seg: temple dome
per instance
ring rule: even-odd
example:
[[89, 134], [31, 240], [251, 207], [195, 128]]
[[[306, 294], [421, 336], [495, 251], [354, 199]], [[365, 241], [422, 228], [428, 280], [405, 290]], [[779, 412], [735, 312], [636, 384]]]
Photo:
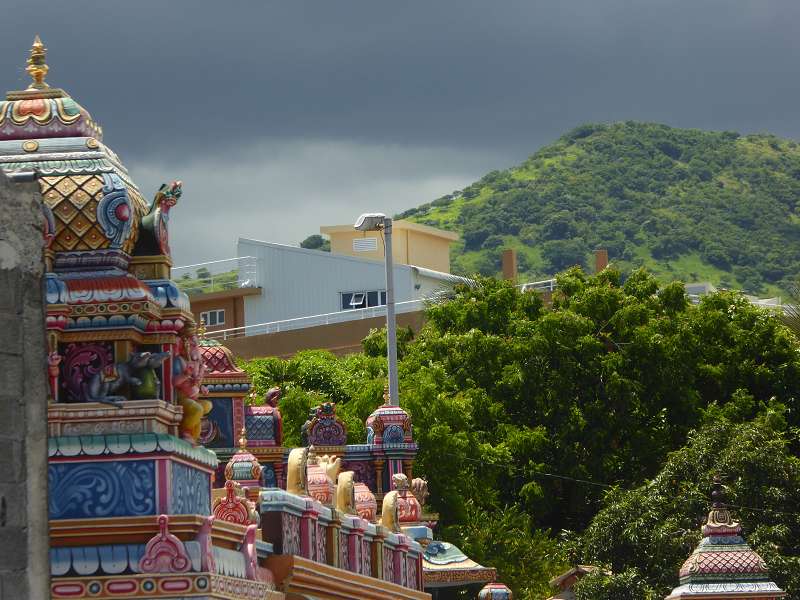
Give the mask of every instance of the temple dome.
[[69, 270], [87, 266], [128, 268], [130, 258], [142, 243], [151, 250], [145, 254], [169, 254], [165, 227], [168, 211], [180, 195], [180, 188], [173, 186], [151, 203], [147, 203], [114, 152], [102, 143], [102, 129], [85, 110], [62, 89], [52, 88], [43, 80], [49, 69], [45, 62], [46, 50], [37, 36], [30, 53], [27, 69], [34, 81], [26, 90], [8, 92], [5, 100], [0, 102], [0, 169], [8, 175], [36, 172], [43, 198], [47, 252], [55, 255], [55, 270]]
[[226, 465], [224, 472], [226, 481], [234, 481], [245, 486], [259, 487], [263, 468], [256, 457], [247, 449], [246, 430], [242, 429], [239, 442], [240, 446], [238, 451], [234, 454]]
[[[92, 118], [88, 111], [71, 98], [64, 90], [50, 87], [44, 80], [49, 68], [46, 63], [46, 49], [37, 35], [28, 60], [27, 70], [34, 81], [26, 90], [9, 92], [5, 101], [0, 101], [0, 140], [5, 140], [82, 137], [92, 138], [96, 141], [102, 141], [102, 129]], [[34, 144], [28, 146], [33, 148]]]
[[751, 548], [744, 538], [740, 524], [734, 521], [725, 501], [725, 492], [720, 479], [716, 478], [714, 483], [713, 504], [706, 523], [702, 529], [703, 539], [681, 568], [679, 574], [680, 585], [672, 591], [667, 600], [696, 598], [709, 599], [735, 597], [756, 597], [762, 600], [770, 600], [784, 597], [785, 593], [770, 578], [769, 571], [763, 558]]
[[481, 589], [478, 595], [478, 600], [513, 600], [513, 593], [507, 586], [501, 583], [489, 583]]
[[412, 422], [407, 412], [398, 406], [389, 405], [388, 388], [384, 394], [384, 405], [379, 407], [366, 419], [367, 443], [373, 445], [383, 445], [413, 443]]
[[250, 378], [243, 370], [236, 365], [232, 352], [218, 341], [205, 337], [203, 328], [199, 341], [199, 349], [205, 368], [205, 373], [203, 381], [209, 392], [219, 393], [224, 392], [235, 392], [244, 393], [250, 389]]

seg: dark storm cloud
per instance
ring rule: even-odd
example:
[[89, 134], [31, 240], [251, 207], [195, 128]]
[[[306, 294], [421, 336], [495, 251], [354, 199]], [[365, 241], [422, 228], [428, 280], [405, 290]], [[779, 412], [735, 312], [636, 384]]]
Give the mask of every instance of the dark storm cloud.
[[794, 137], [800, 133], [797, 117], [800, 4], [794, 0], [660, 0], [514, 1], [492, 0], [225, 2], [91, 2], [76, 0], [46, 4], [23, 2], [5, 11], [0, 69], [8, 86], [25, 82], [22, 62], [33, 33], [38, 30], [51, 50], [52, 81], [66, 87], [106, 125], [110, 142], [122, 150], [138, 152], [196, 151], [198, 143], [213, 146], [267, 137], [313, 137], [415, 144], [479, 144], [517, 156], [587, 120], [652, 119], [678, 125], [746, 130], [770, 129]]
[[[120, 153], [149, 196], [154, 185], [175, 175], [184, 179], [191, 202], [175, 209], [198, 227], [214, 223], [212, 245], [188, 234], [173, 247], [183, 263], [230, 255], [237, 234], [295, 243], [327, 221], [347, 222], [364, 205], [392, 212], [420, 204], [477, 178], [490, 169], [511, 166], [569, 129], [586, 121], [649, 120], [685, 127], [770, 132], [800, 138], [798, 113], [800, 49], [800, 3], [796, 0], [471, 0], [207, 1], [203, 0], [26, 2], [4, 0], [0, 44], [0, 77], [8, 89], [28, 85], [23, 63], [34, 33], [40, 33], [49, 49], [50, 83], [64, 87], [105, 126], [105, 141]], [[236, 211], [219, 200], [236, 189]], [[280, 222], [281, 226], [257, 235], [252, 228]], [[308, 219], [320, 206], [319, 222]]]

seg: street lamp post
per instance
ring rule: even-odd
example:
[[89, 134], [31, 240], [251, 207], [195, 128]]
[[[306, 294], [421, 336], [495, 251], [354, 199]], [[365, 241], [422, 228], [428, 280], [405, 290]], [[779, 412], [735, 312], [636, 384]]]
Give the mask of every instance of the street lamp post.
[[384, 245], [386, 280], [387, 341], [387, 350], [389, 389], [389, 406], [399, 406], [399, 392], [397, 372], [397, 353], [396, 330], [393, 267], [392, 244], [392, 219], [381, 213], [367, 213], [360, 216], [354, 226], [357, 231], [382, 231], [384, 235]]

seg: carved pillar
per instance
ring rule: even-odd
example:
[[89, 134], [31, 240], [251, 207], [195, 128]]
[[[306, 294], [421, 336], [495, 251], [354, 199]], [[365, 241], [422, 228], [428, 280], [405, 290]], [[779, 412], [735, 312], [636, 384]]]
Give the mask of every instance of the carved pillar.
[[339, 568], [340, 566], [340, 554], [339, 550], [341, 522], [335, 508], [332, 512], [332, 519], [327, 529], [327, 563], [332, 566]]
[[376, 487], [375, 494], [378, 506], [380, 506], [384, 495], [383, 484], [383, 470], [385, 462], [383, 459], [376, 459], [374, 462]]
[[372, 571], [371, 576], [378, 579], [383, 579], [383, 554], [384, 540], [385, 536], [382, 532], [379, 526], [372, 546], [371, 561]]
[[317, 523], [318, 513], [310, 507], [302, 515], [300, 524], [301, 540], [301, 556], [311, 560], [315, 560], [316, 550], [316, 545]]
[[169, 356], [162, 364], [162, 372], [160, 391], [161, 399], [171, 404], [174, 400], [173, 395], [173, 388], [172, 384], [174, 353], [174, 344], [166, 343], [161, 346], [161, 352], [169, 352]]
[[403, 463], [403, 469], [408, 479], [409, 483], [413, 480], [413, 460], [404, 460]]
[[127, 361], [129, 356], [132, 351], [133, 345], [131, 341], [127, 340], [122, 340], [113, 342], [114, 350], [114, 363], [121, 363]]

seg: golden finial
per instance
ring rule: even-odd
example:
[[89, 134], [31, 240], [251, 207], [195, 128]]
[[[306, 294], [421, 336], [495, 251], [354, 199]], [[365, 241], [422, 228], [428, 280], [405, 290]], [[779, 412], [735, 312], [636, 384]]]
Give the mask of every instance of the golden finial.
[[383, 397], [385, 405], [389, 405], [390, 401], [390, 388], [388, 382], [384, 387]]
[[242, 427], [240, 434], [239, 443], [239, 447], [241, 452], [245, 452], [247, 451], [247, 447], [246, 428]]
[[205, 339], [206, 333], [207, 331], [205, 323], [201, 321], [197, 326], [197, 335], [199, 339]]
[[30, 55], [27, 61], [27, 66], [26, 70], [34, 81], [29, 85], [28, 90], [42, 90], [50, 87], [44, 80], [49, 70], [49, 66], [45, 63], [47, 50], [43, 44], [38, 34], [37, 34], [30, 51]]

